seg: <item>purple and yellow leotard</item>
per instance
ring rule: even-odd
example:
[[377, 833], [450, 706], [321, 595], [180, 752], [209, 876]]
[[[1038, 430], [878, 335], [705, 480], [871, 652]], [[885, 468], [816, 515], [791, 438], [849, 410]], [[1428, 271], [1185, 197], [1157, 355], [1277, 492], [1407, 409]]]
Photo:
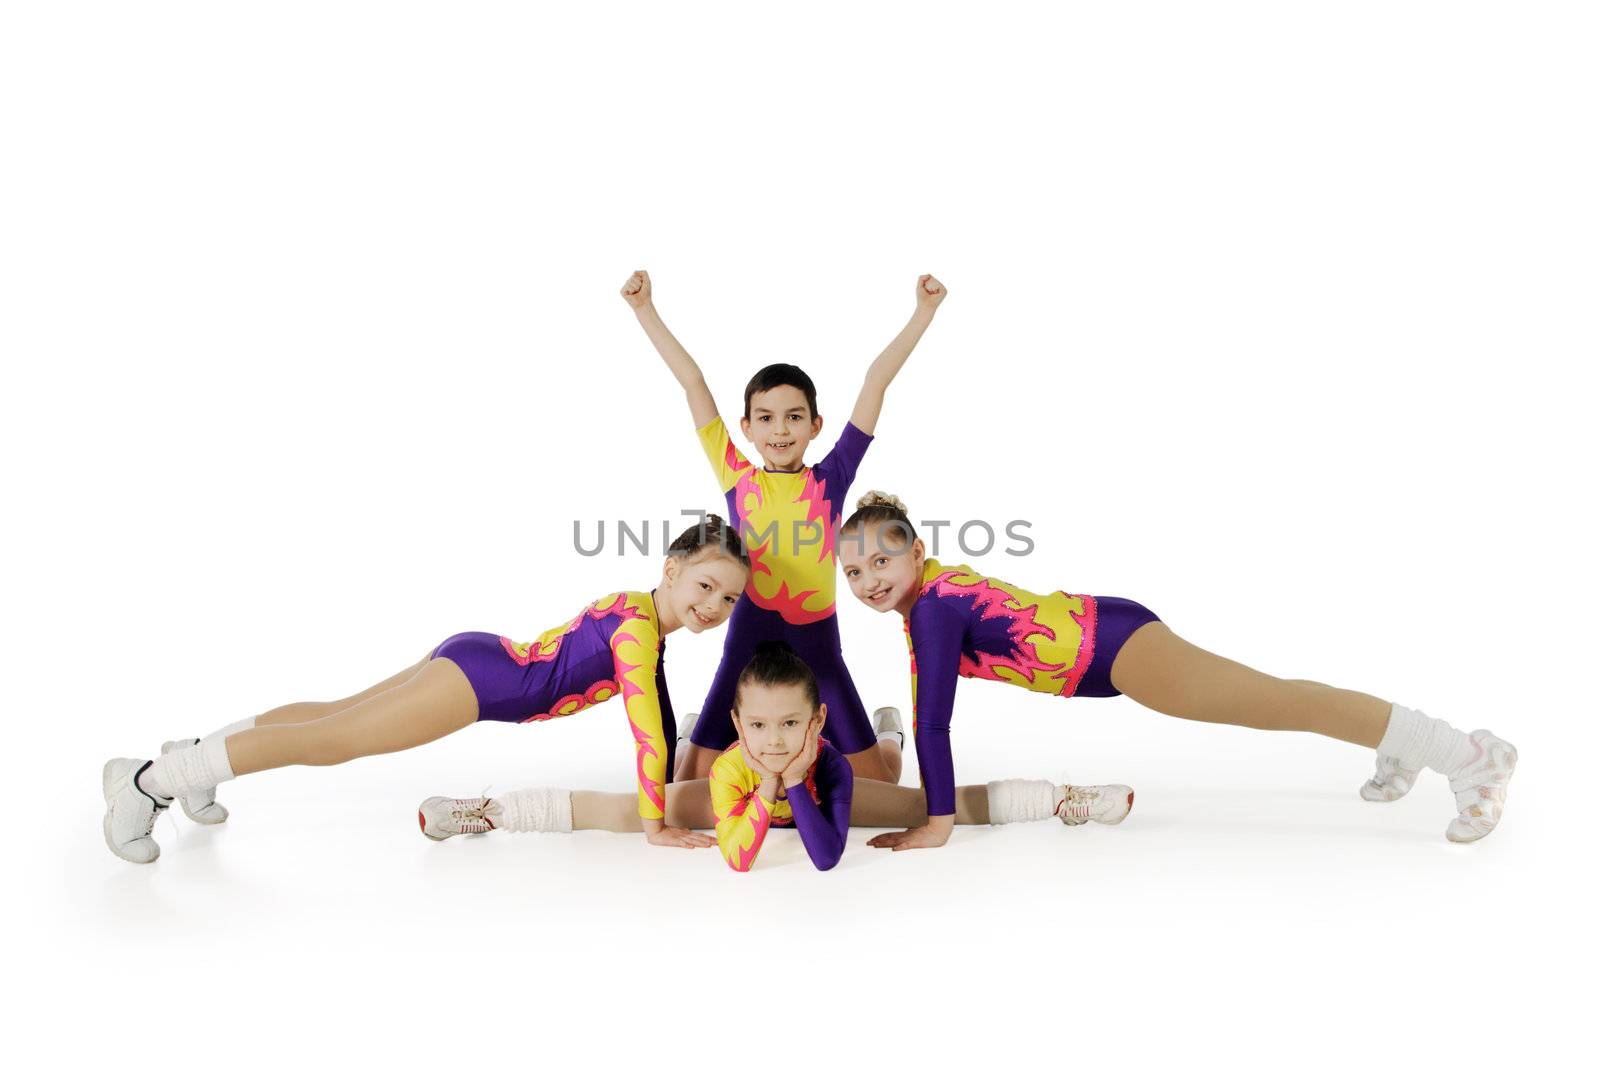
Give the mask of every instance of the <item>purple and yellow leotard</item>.
[[621, 694], [634, 739], [640, 816], [651, 819], [664, 818], [665, 786], [671, 779], [670, 739], [677, 733], [664, 674], [664, 642], [651, 592], [619, 592], [598, 599], [570, 622], [546, 631], [533, 641], [520, 643], [488, 632], [461, 633], [442, 641], [429, 658], [448, 657], [462, 669], [477, 696], [480, 721], [533, 722], [568, 716]]
[[1119, 695], [1110, 682], [1111, 665], [1125, 640], [1138, 627], [1158, 617], [1132, 600], [1055, 592], [1043, 596], [1002, 581], [981, 576], [965, 566], [943, 564], [931, 558], [924, 562], [921, 589], [906, 619], [905, 630], [910, 651], [915, 741], [930, 817], [955, 813], [955, 784], [949, 736], [957, 678], [990, 678], [1061, 697]]
[[787, 791], [787, 798], [777, 798], [770, 807], [759, 794], [760, 776], [744, 760], [741, 746], [737, 743], [714, 762], [709, 781], [719, 846], [729, 866], [740, 872], [748, 871], [756, 860], [769, 828], [791, 826], [798, 830], [808, 854], [819, 871], [836, 866], [847, 840], [854, 779], [849, 763], [825, 739], [818, 744], [817, 757], [802, 786]]
[[873, 438], [848, 422], [836, 444], [821, 462], [796, 472], [777, 472], [754, 466], [738, 451], [720, 417], [698, 430], [700, 441], [726, 498], [730, 520], [743, 536], [752, 561], [752, 576], [730, 619], [722, 657], [691, 739], [702, 748], [725, 749], [738, 738], [730, 714], [737, 678], [761, 641], [786, 640], [817, 676], [821, 698], [829, 710], [824, 733], [842, 753], [855, 753], [876, 744], [870, 722], [843, 660], [836, 614], [836, 536], [842, 509], [857, 469]]

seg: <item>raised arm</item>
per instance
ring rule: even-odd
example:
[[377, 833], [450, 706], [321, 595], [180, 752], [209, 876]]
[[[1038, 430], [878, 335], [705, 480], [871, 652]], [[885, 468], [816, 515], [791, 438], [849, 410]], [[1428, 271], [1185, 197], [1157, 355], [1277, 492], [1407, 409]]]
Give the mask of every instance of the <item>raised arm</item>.
[[634, 311], [637, 319], [667, 366], [684, 390], [696, 429], [704, 426], [719, 416], [714, 399], [697, 364], [665, 325], [653, 303], [651, 284], [647, 271], [635, 271], [622, 287], [621, 294]]
[[874, 361], [869, 368], [850, 421], [867, 434], [873, 435], [887, 389], [923, 335], [947, 291], [932, 275], [922, 275], [917, 282], [917, 306], [909, 322]]

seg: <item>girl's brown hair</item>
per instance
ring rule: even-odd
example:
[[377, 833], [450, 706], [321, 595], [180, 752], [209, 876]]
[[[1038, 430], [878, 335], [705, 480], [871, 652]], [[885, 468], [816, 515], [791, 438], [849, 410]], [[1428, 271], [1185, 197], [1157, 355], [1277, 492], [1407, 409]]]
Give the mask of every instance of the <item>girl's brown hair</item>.
[[739, 676], [734, 703], [734, 711], [737, 715], [743, 687], [748, 683], [769, 686], [798, 686], [803, 689], [814, 714], [820, 707], [820, 692], [814, 672], [793, 650], [788, 643], [781, 641], [766, 641], [757, 645], [752, 657]]
[[680, 533], [668, 546], [667, 555], [690, 561], [706, 547], [712, 547], [738, 562], [748, 571], [752, 565], [745, 544], [740, 534], [718, 515], [707, 512], [702, 521]]
[[857, 510], [840, 526], [840, 537], [851, 535], [860, 540], [864, 535], [864, 528], [869, 524], [886, 523], [898, 534], [898, 544], [909, 544], [917, 537], [914, 527], [910, 522], [906, 506], [897, 496], [877, 490], [870, 490], [857, 501]]

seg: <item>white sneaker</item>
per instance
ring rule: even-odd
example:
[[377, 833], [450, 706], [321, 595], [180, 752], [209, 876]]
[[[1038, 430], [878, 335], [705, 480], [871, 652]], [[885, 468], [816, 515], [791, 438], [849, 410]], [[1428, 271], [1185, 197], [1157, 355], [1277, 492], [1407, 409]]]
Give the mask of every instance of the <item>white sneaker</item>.
[[[178, 798], [182, 809], [189, 818], [198, 823], [209, 825], [220, 824], [228, 819], [229, 811], [215, 801], [216, 789], [212, 788], [203, 792]], [[169, 741], [160, 746], [163, 755], [174, 749], [199, 744], [199, 738]]]
[[701, 714], [697, 712], [690, 714], [683, 719], [678, 729], [678, 735], [675, 741], [675, 746], [691, 742], [693, 731]]
[[1057, 804], [1055, 814], [1066, 826], [1077, 826], [1092, 821], [1106, 825], [1116, 825], [1125, 819], [1131, 810], [1135, 793], [1129, 786], [1114, 784], [1085, 787], [1069, 785], [1063, 786], [1066, 795]]
[[902, 749], [904, 748], [905, 735], [898, 709], [892, 706], [885, 706], [875, 710], [872, 717], [872, 724], [875, 736], [880, 739], [886, 734], [895, 734]]
[[485, 833], [496, 829], [494, 820], [501, 817], [501, 805], [489, 798], [455, 799], [436, 795], [422, 802], [418, 811], [419, 825], [425, 836], [435, 841], [441, 841], [456, 835]]
[[1360, 787], [1360, 796], [1365, 800], [1379, 802], [1391, 802], [1405, 796], [1412, 787], [1420, 770], [1406, 769], [1389, 756], [1377, 755], [1374, 776]]
[[1455, 795], [1458, 815], [1447, 827], [1446, 838], [1452, 842], [1467, 843], [1479, 840], [1495, 829], [1502, 815], [1509, 781], [1514, 771], [1518, 756], [1517, 748], [1486, 730], [1477, 730], [1468, 735], [1478, 750], [1476, 758], [1457, 775], [1449, 778], [1449, 785]]
[[691, 744], [692, 733], [700, 713], [691, 713], [678, 726], [678, 736], [674, 739], [673, 752], [673, 764], [675, 777], [685, 757], [686, 747]]
[[149, 863], [158, 858], [161, 849], [151, 836], [156, 818], [170, 805], [159, 802], [137, 785], [137, 775], [152, 762], [123, 758], [108, 760], [103, 769], [102, 782], [107, 808], [103, 823], [104, 836], [109, 849], [119, 857], [134, 863]]

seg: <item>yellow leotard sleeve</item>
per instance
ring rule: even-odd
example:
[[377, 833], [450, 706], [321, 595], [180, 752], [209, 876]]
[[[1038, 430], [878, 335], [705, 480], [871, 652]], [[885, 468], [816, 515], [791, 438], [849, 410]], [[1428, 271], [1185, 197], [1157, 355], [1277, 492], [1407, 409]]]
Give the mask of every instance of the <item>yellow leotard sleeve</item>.
[[657, 678], [661, 637], [650, 595], [646, 593], [629, 593], [626, 617], [613, 634], [610, 643], [617, 681], [624, 698], [626, 714], [635, 740], [636, 752], [639, 811], [641, 818], [659, 820], [664, 818], [667, 763], [670, 753], [663, 724]]
[[714, 762], [709, 782], [719, 846], [728, 866], [739, 872], [748, 871], [755, 861], [774, 816], [774, 809], [758, 793], [760, 776], [744, 762], [739, 746], [735, 745]]
[[751, 464], [733, 444], [723, 421], [719, 416], [697, 431], [699, 440], [717, 478], [720, 490], [725, 493], [732, 489], [738, 482], [743, 472], [750, 468]]

